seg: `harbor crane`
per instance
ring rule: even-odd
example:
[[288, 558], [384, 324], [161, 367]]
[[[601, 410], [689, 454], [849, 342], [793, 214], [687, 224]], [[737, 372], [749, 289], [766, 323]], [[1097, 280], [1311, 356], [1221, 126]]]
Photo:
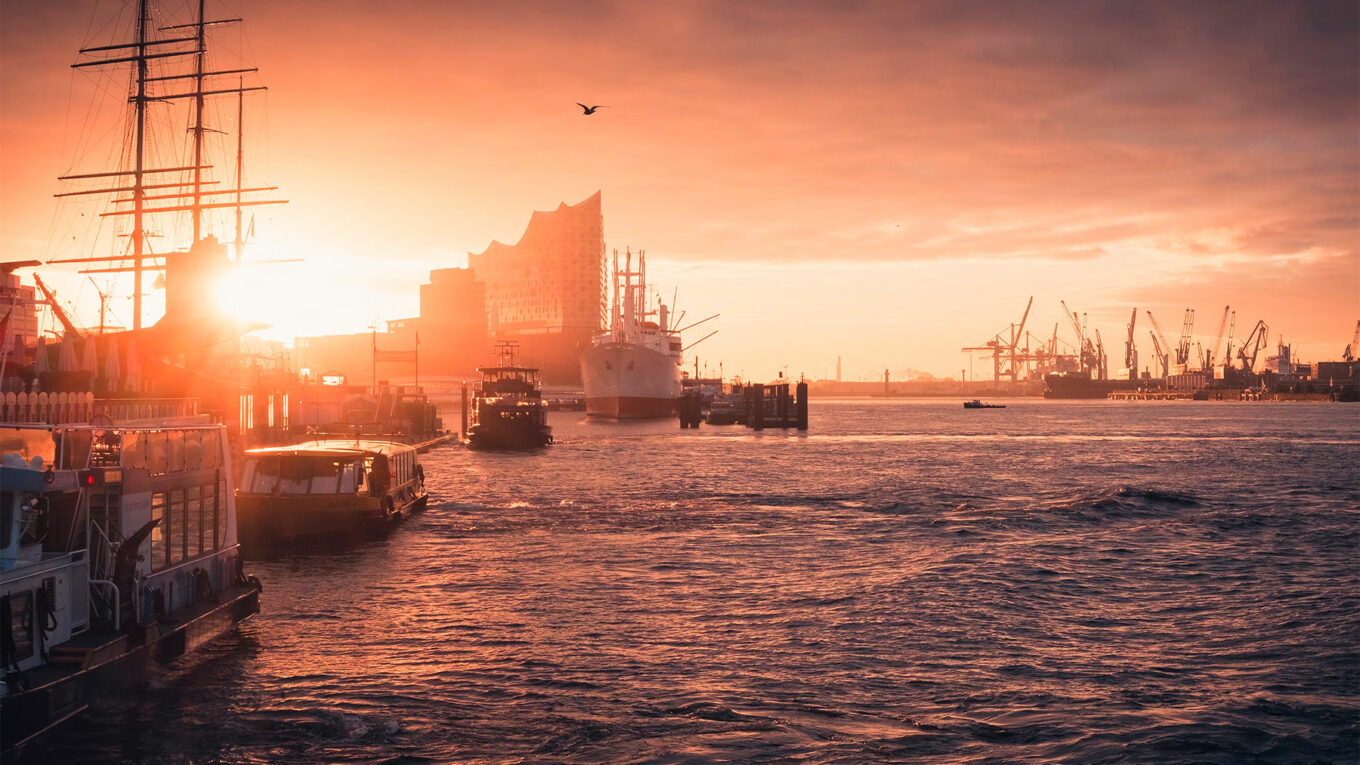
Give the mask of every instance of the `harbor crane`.
[[62, 325], [67, 336], [72, 339], [82, 338], [82, 332], [73, 322], [59, 303], [54, 292], [48, 287], [37, 272], [32, 274], [36, 284], [42, 291], [46, 299], [46, 303], [52, 310], [58, 320]]
[[1356, 360], [1356, 354], [1360, 354], [1360, 321], [1357, 321], [1354, 337], [1351, 343], [1347, 345], [1343, 353], [1343, 360], [1349, 363]]
[[1258, 320], [1252, 331], [1239, 349], [1238, 356], [1242, 361], [1246, 371], [1254, 373], [1259, 352], [1265, 347], [1268, 341], [1268, 327], [1263, 320]]
[[1134, 341], [1134, 333], [1137, 314], [1137, 310], [1134, 306], [1127, 328], [1126, 346], [1124, 363], [1125, 367], [1128, 371], [1128, 379], [1135, 380], [1138, 378], [1138, 356]]
[[1232, 311], [1228, 329], [1226, 335], [1226, 343], [1224, 349], [1223, 362], [1225, 367], [1231, 367], [1233, 359], [1232, 354], [1232, 350], [1233, 336], [1235, 332], [1236, 312]]
[[[1021, 340], [1027, 337], [1024, 330], [1033, 302], [1032, 295], [1027, 304], [1019, 324], [1012, 323], [1007, 330], [997, 334], [981, 346], [966, 347], [961, 350], [967, 352], [986, 352], [992, 355], [994, 371], [993, 382], [996, 386], [1003, 375], [1009, 377], [1012, 387], [1016, 384], [1021, 364], [1027, 364], [1035, 358], [1029, 351], [1028, 340], [1022, 350], [1020, 346]], [[1007, 363], [1006, 370], [1001, 369], [1003, 358]]]
[[1190, 357], [1190, 346], [1194, 321], [1194, 310], [1191, 308], [1187, 308], [1183, 322], [1183, 329], [1181, 338], [1176, 350], [1177, 365], [1188, 365]]
[[1149, 329], [1149, 334], [1152, 340], [1155, 356], [1160, 365], [1161, 369], [1160, 378], [1166, 378], [1169, 374], [1169, 359], [1167, 354], [1158, 340], [1157, 334]]
[[1170, 375], [1170, 356], [1172, 352], [1172, 348], [1150, 310], [1147, 310], [1146, 313], [1152, 325], [1154, 342], [1157, 346], [1159, 355], [1163, 361], [1163, 370], [1162, 377], [1164, 378]]
[[1216, 356], [1218, 347], [1223, 338], [1226, 327], [1228, 322], [1230, 310], [1230, 306], [1226, 305], [1216, 333], [1215, 339], [1205, 354], [1203, 368], [1207, 370], [1212, 369], [1216, 360]]

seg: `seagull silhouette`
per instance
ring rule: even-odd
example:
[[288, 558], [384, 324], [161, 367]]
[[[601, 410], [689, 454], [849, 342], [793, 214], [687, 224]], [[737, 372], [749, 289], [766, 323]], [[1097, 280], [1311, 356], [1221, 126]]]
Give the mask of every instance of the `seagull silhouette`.
[[595, 113], [598, 108], [609, 108], [608, 106], [604, 105], [587, 106], [587, 105], [577, 102], [577, 105], [583, 109], [584, 115], [591, 115]]

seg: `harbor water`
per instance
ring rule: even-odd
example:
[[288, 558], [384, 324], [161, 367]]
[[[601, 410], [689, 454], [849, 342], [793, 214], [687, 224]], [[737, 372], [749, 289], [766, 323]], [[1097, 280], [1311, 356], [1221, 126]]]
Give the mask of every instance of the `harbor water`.
[[445, 447], [424, 456], [432, 504], [385, 539], [344, 551], [251, 563], [264, 585], [261, 614], [209, 648], [156, 674], [143, 693], [90, 714], [24, 758], [47, 762], [547, 762], [866, 761], [959, 762], [1356, 762], [1360, 746], [1360, 409], [1350, 405], [1169, 402], [1061, 402], [1030, 399], [997, 410], [965, 411], [958, 400], [814, 400], [807, 434], [710, 427], [681, 431], [674, 421], [619, 425], [583, 422], [580, 413], [552, 413], [557, 444], [539, 453], [485, 453]]

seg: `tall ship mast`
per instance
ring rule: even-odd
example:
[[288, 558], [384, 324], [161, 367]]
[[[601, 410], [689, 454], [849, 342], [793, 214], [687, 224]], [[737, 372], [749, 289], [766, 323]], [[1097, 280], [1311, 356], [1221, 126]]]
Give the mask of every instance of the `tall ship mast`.
[[593, 338], [592, 347], [583, 354], [580, 362], [588, 417], [617, 420], [670, 417], [675, 416], [681, 389], [682, 344], [679, 330], [674, 327], [670, 308], [658, 301], [653, 311], [647, 295], [645, 252], [636, 253], [636, 271], [634, 267], [634, 253], [626, 249], [622, 271], [617, 250], [613, 253], [613, 301], [610, 314], [610, 327]]
[[[240, 217], [242, 207], [281, 204], [284, 200], [247, 197], [276, 187], [242, 188], [243, 94], [267, 89], [263, 86], [246, 86], [244, 76], [258, 71], [252, 67], [213, 69], [207, 29], [241, 22], [241, 18], [207, 18], [206, 0], [196, 0], [194, 19], [188, 23], [159, 25], [153, 20], [164, 15], [150, 0], [138, 0], [132, 41], [81, 48], [82, 59], [71, 65], [76, 69], [128, 66], [132, 70], [128, 101], [131, 106], [122, 166], [111, 171], [70, 173], [59, 178], [65, 182], [100, 181], [99, 187], [61, 192], [56, 197], [109, 195], [109, 208], [100, 218], [132, 218], [126, 250], [109, 255], [51, 260], [50, 264], [84, 264], [83, 273], [131, 273], [133, 277], [132, 330], [144, 328], [145, 278], [148, 272], [166, 272], [166, 313], [197, 307], [195, 298], [175, 299], [210, 276], [205, 271], [223, 270], [229, 258], [215, 237], [204, 235], [206, 210], [235, 208], [237, 256], [241, 253]], [[211, 177], [205, 135], [216, 132], [205, 121], [209, 100], [230, 95], [237, 96], [237, 155], [234, 187], [206, 189], [222, 182]], [[153, 140], [150, 110], [164, 107], [191, 98], [188, 151], [179, 162], [150, 161], [151, 148], [165, 142]], [[147, 225], [167, 214], [189, 214], [191, 234], [187, 258], [153, 250], [149, 240], [160, 235]], [[219, 79], [236, 74], [235, 84]]]

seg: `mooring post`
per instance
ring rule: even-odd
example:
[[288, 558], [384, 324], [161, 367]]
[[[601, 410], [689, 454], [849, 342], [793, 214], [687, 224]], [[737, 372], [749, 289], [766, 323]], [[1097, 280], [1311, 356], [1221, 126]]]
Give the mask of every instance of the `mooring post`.
[[808, 383], [805, 381], [800, 381], [797, 385], [796, 420], [796, 426], [798, 430], [808, 430]]
[[468, 427], [469, 410], [468, 391], [467, 381], [463, 379], [461, 389], [461, 425], [460, 438], [466, 438]]
[[753, 396], [752, 428], [755, 430], [763, 430], [765, 426], [765, 401], [766, 397], [764, 384], [756, 383], [752, 386]]

